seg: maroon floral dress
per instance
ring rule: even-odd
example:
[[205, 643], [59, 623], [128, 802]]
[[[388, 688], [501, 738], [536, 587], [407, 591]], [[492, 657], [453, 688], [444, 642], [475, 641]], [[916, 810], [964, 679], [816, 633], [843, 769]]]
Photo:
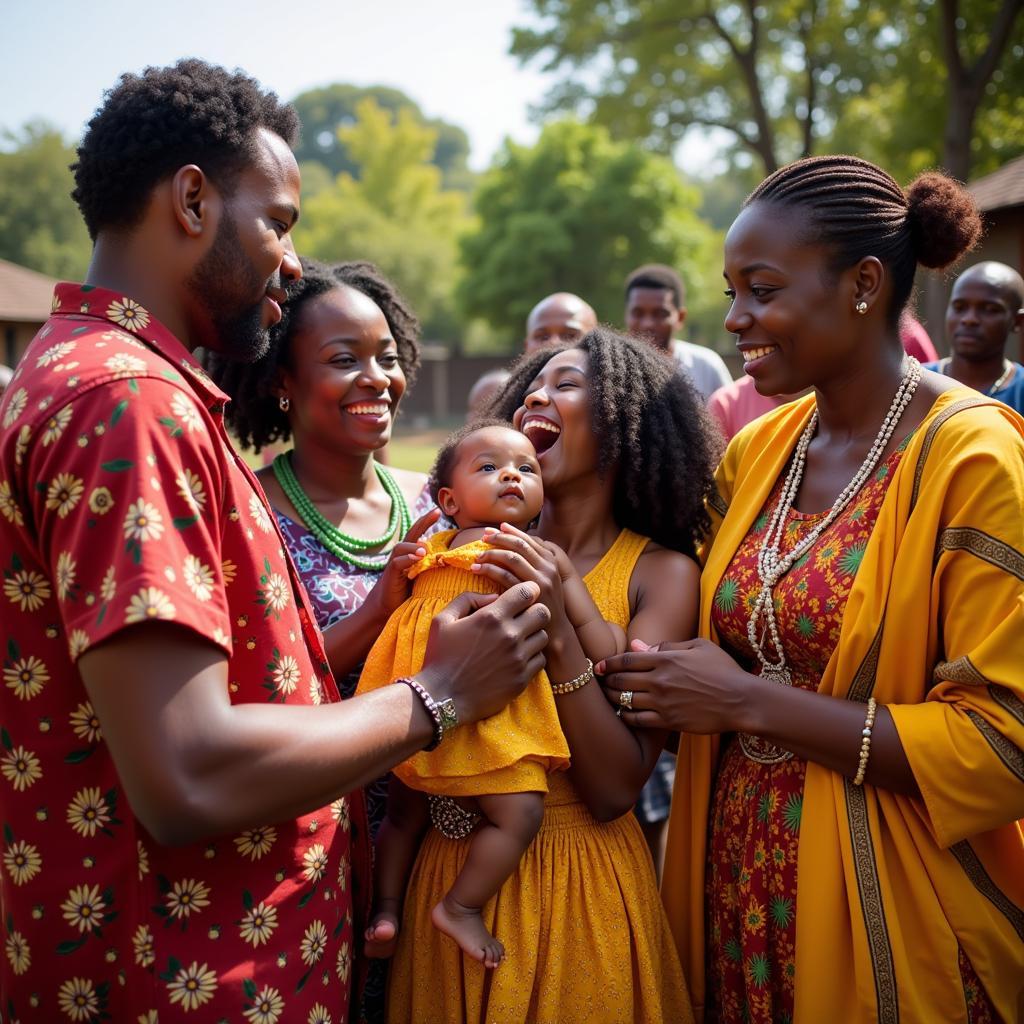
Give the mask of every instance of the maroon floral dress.
[[[747, 758], [734, 738], [723, 749], [712, 802], [707, 883], [708, 1021], [724, 1024], [790, 1024], [793, 1020], [796, 966], [797, 863], [806, 761], [798, 757], [768, 766]], [[839, 637], [844, 609], [890, 481], [909, 438], [877, 470], [847, 508], [776, 586], [773, 594], [779, 630], [794, 686], [816, 691]], [[782, 489], [783, 475], [775, 486], [762, 511], [738, 549], [715, 594], [711, 620], [723, 647], [750, 671], [758, 671], [758, 662], [747, 638], [747, 620], [758, 593], [757, 556]], [[964, 954], [960, 958], [969, 1021], [973, 1024], [993, 1019], [979, 982]], [[827, 513], [805, 514], [790, 509], [780, 550], [791, 550]]]

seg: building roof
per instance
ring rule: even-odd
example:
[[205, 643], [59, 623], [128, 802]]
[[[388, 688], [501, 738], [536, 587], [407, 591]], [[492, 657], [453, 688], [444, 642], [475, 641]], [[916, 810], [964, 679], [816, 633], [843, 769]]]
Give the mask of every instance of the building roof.
[[979, 209], [986, 212], [1013, 206], [1024, 205], [1024, 156], [1009, 162], [994, 172], [970, 183], [968, 188], [978, 204]]
[[29, 322], [43, 323], [50, 315], [55, 280], [40, 273], [7, 261], [0, 259], [0, 321]]

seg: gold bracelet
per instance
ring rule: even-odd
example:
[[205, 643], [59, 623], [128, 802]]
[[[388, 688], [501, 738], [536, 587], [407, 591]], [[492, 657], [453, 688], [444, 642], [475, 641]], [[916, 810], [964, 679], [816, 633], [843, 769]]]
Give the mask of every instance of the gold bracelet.
[[556, 695], [564, 695], [575, 691], [581, 688], [594, 678], [594, 674], [593, 663], [588, 659], [586, 669], [576, 677], [566, 682], [560, 683], [551, 683], [551, 690]]
[[857, 772], [853, 780], [854, 785], [859, 786], [863, 784], [870, 755], [871, 736], [877, 708], [877, 701], [872, 696], [867, 703], [867, 712], [864, 727], [862, 731], [862, 738]]

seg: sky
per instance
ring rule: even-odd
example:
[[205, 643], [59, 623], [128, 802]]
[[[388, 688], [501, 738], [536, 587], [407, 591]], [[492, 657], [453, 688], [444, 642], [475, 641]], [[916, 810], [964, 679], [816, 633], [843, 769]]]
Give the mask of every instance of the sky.
[[508, 53], [512, 26], [531, 22], [524, 0], [302, 0], [290, 4], [265, 0], [134, 0], [92, 0], [87, 4], [65, 0], [12, 0], [3, 4], [4, 56], [0, 64], [0, 128], [16, 129], [32, 118], [43, 117], [73, 138], [79, 137], [88, 119], [121, 73], [171, 63], [182, 56], [195, 56], [231, 67], [241, 67], [287, 100], [312, 87], [339, 82], [397, 86], [418, 102], [428, 116], [439, 116], [466, 129], [471, 141], [470, 165], [477, 170], [486, 167], [505, 136], [530, 144], [538, 130], [529, 120], [528, 107], [542, 97], [551, 81], [532, 66], [523, 69]]

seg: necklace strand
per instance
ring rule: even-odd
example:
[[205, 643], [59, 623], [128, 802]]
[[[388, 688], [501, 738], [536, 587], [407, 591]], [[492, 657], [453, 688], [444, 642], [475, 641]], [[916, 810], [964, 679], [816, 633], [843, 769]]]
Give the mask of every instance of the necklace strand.
[[[762, 677], [783, 685], [792, 684], [775, 613], [773, 591], [779, 581], [837, 519], [874, 472], [921, 379], [921, 363], [911, 357], [889, 409], [862, 464], [827, 512], [794, 547], [782, 555], [780, 548], [786, 523], [800, 486], [806, 465], [807, 453], [818, 423], [818, 412], [816, 407], [799, 439], [776, 506], [773, 512], [758, 554], [757, 568], [761, 586], [747, 622], [747, 638], [760, 663]], [[758, 737], [739, 734], [741, 749], [751, 759], [768, 765], [789, 759], [793, 754]], [[773, 661], [762, 643], [766, 632], [774, 652]], [[763, 616], [764, 624], [758, 637], [758, 625]]]
[[[1004, 357], [1003, 362], [1002, 371], [1000, 375], [987, 390], [985, 394], [990, 397], [993, 396], [1005, 386], [1014, 369], [1014, 364], [1008, 359]], [[940, 361], [939, 370], [943, 375], [950, 376], [949, 370], [952, 360], [948, 357]]]
[[374, 461], [373, 466], [377, 476], [391, 500], [391, 508], [387, 527], [383, 537], [367, 539], [355, 537], [341, 530], [327, 519], [316, 507], [299, 483], [291, 463], [291, 452], [278, 454], [273, 463], [273, 470], [276, 478], [307, 528], [331, 555], [365, 570], [381, 570], [390, 556], [390, 550], [380, 552], [375, 556], [365, 556], [360, 553], [372, 548], [378, 548], [406, 534], [411, 527], [411, 516], [406, 500], [393, 476], [382, 464]]

